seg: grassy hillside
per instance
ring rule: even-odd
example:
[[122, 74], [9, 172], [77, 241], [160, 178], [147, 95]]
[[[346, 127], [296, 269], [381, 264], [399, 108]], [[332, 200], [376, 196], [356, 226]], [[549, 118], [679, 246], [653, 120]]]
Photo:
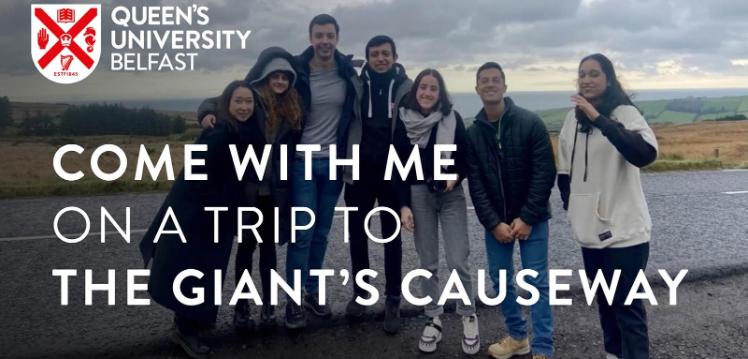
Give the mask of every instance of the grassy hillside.
[[[645, 101], [635, 101], [636, 105], [651, 124], [686, 124], [698, 121], [719, 119], [730, 116], [741, 115], [748, 116], [748, 96], [705, 98], [686, 98], [667, 100]], [[545, 122], [550, 131], [559, 131], [562, 125], [564, 117], [568, 111], [568, 107], [538, 111], [538, 113]]]

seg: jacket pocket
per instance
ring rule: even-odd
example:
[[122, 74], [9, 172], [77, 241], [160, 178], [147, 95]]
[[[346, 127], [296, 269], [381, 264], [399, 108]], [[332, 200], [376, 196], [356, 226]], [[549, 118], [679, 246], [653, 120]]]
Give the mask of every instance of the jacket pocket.
[[599, 210], [600, 204], [600, 192], [586, 194], [571, 194], [569, 200], [569, 206], [568, 213], [575, 239], [583, 245], [598, 245], [604, 241], [612, 239], [613, 235], [613, 224], [609, 218], [602, 217]]

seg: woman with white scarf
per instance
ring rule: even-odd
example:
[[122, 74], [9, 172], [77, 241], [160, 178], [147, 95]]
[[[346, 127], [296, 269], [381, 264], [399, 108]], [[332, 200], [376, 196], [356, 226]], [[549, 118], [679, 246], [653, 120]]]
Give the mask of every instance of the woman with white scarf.
[[[421, 293], [423, 297], [429, 296], [431, 300], [425, 307], [425, 314], [429, 319], [419, 340], [419, 351], [434, 352], [442, 338], [442, 323], [439, 317], [444, 311], [442, 306], [437, 303], [441, 292], [438, 279], [439, 259], [439, 240], [438, 229], [441, 225], [448, 270], [456, 272], [469, 298], [469, 302], [458, 301], [456, 313], [462, 315], [463, 331], [462, 348], [466, 354], [476, 354], [480, 348], [477, 318], [475, 312], [474, 293], [469, 260], [469, 244], [467, 226], [466, 199], [461, 183], [467, 172], [464, 153], [466, 132], [462, 117], [454, 111], [442, 76], [437, 70], [426, 69], [417, 76], [411, 91], [400, 108], [393, 141], [402, 162], [406, 161], [417, 146], [423, 170], [423, 178], [419, 180], [413, 170], [404, 181], [396, 176], [395, 189], [398, 199], [402, 224], [405, 229], [414, 232], [415, 245], [420, 261], [420, 268], [430, 271], [431, 277], [421, 279]], [[441, 152], [441, 160], [451, 164], [442, 166], [440, 173], [449, 175], [453, 178], [446, 180], [434, 175], [434, 157], [435, 145], [456, 145], [456, 152]]]

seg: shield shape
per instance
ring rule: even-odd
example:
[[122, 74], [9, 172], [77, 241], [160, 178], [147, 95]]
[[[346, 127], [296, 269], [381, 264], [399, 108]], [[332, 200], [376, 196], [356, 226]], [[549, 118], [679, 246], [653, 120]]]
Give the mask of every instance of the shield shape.
[[56, 83], [67, 84], [75, 83], [84, 79], [92, 73], [99, 61], [101, 52], [101, 9], [99, 4], [58, 4], [48, 5], [31, 5], [31, 54], [34, 64], [39, 72], [48, 79]]

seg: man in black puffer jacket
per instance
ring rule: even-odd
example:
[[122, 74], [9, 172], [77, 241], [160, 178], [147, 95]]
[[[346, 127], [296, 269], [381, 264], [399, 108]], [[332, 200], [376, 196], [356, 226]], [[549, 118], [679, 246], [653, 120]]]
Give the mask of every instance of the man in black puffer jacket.
[[481, 98], [484, 106], [468, 131], [468, 176], [470, 193], [478, 218], [486, 229], [485, 239], [489, 271], [495, 293], [499, 292], [499, 270], [506, 270], [507, 278], [513, 277], [513, 263], [512, 259], [515, 239], [519, 241], [522, 268], [536, 270], [538, 274], [535, 278], [526, 278], [528, 283], [538, 289], [541, 296], [531, 311], [533, 334], [532, 347], [529, 342], [526, 321], [516, 300], [516, 291], [510, 279], [506, 289], [506, 298], [501, 305], [509, 334], [507, 338], [489, 347], [489, 355], [498, 358], [527, 353], [532, 349], [534, 357], [551, 358], [553, 354], [552, 321], [548, 292], [548, 222], [550, 218], [549, 199], [556, 172], [552, 148], [545, 125], [537, 115], [515, 105], [511, 99], [504, 96], [506, 88], [504, 72], [496, 62], [489, 62], [479, 68], [476, 77], [476, 91]]

